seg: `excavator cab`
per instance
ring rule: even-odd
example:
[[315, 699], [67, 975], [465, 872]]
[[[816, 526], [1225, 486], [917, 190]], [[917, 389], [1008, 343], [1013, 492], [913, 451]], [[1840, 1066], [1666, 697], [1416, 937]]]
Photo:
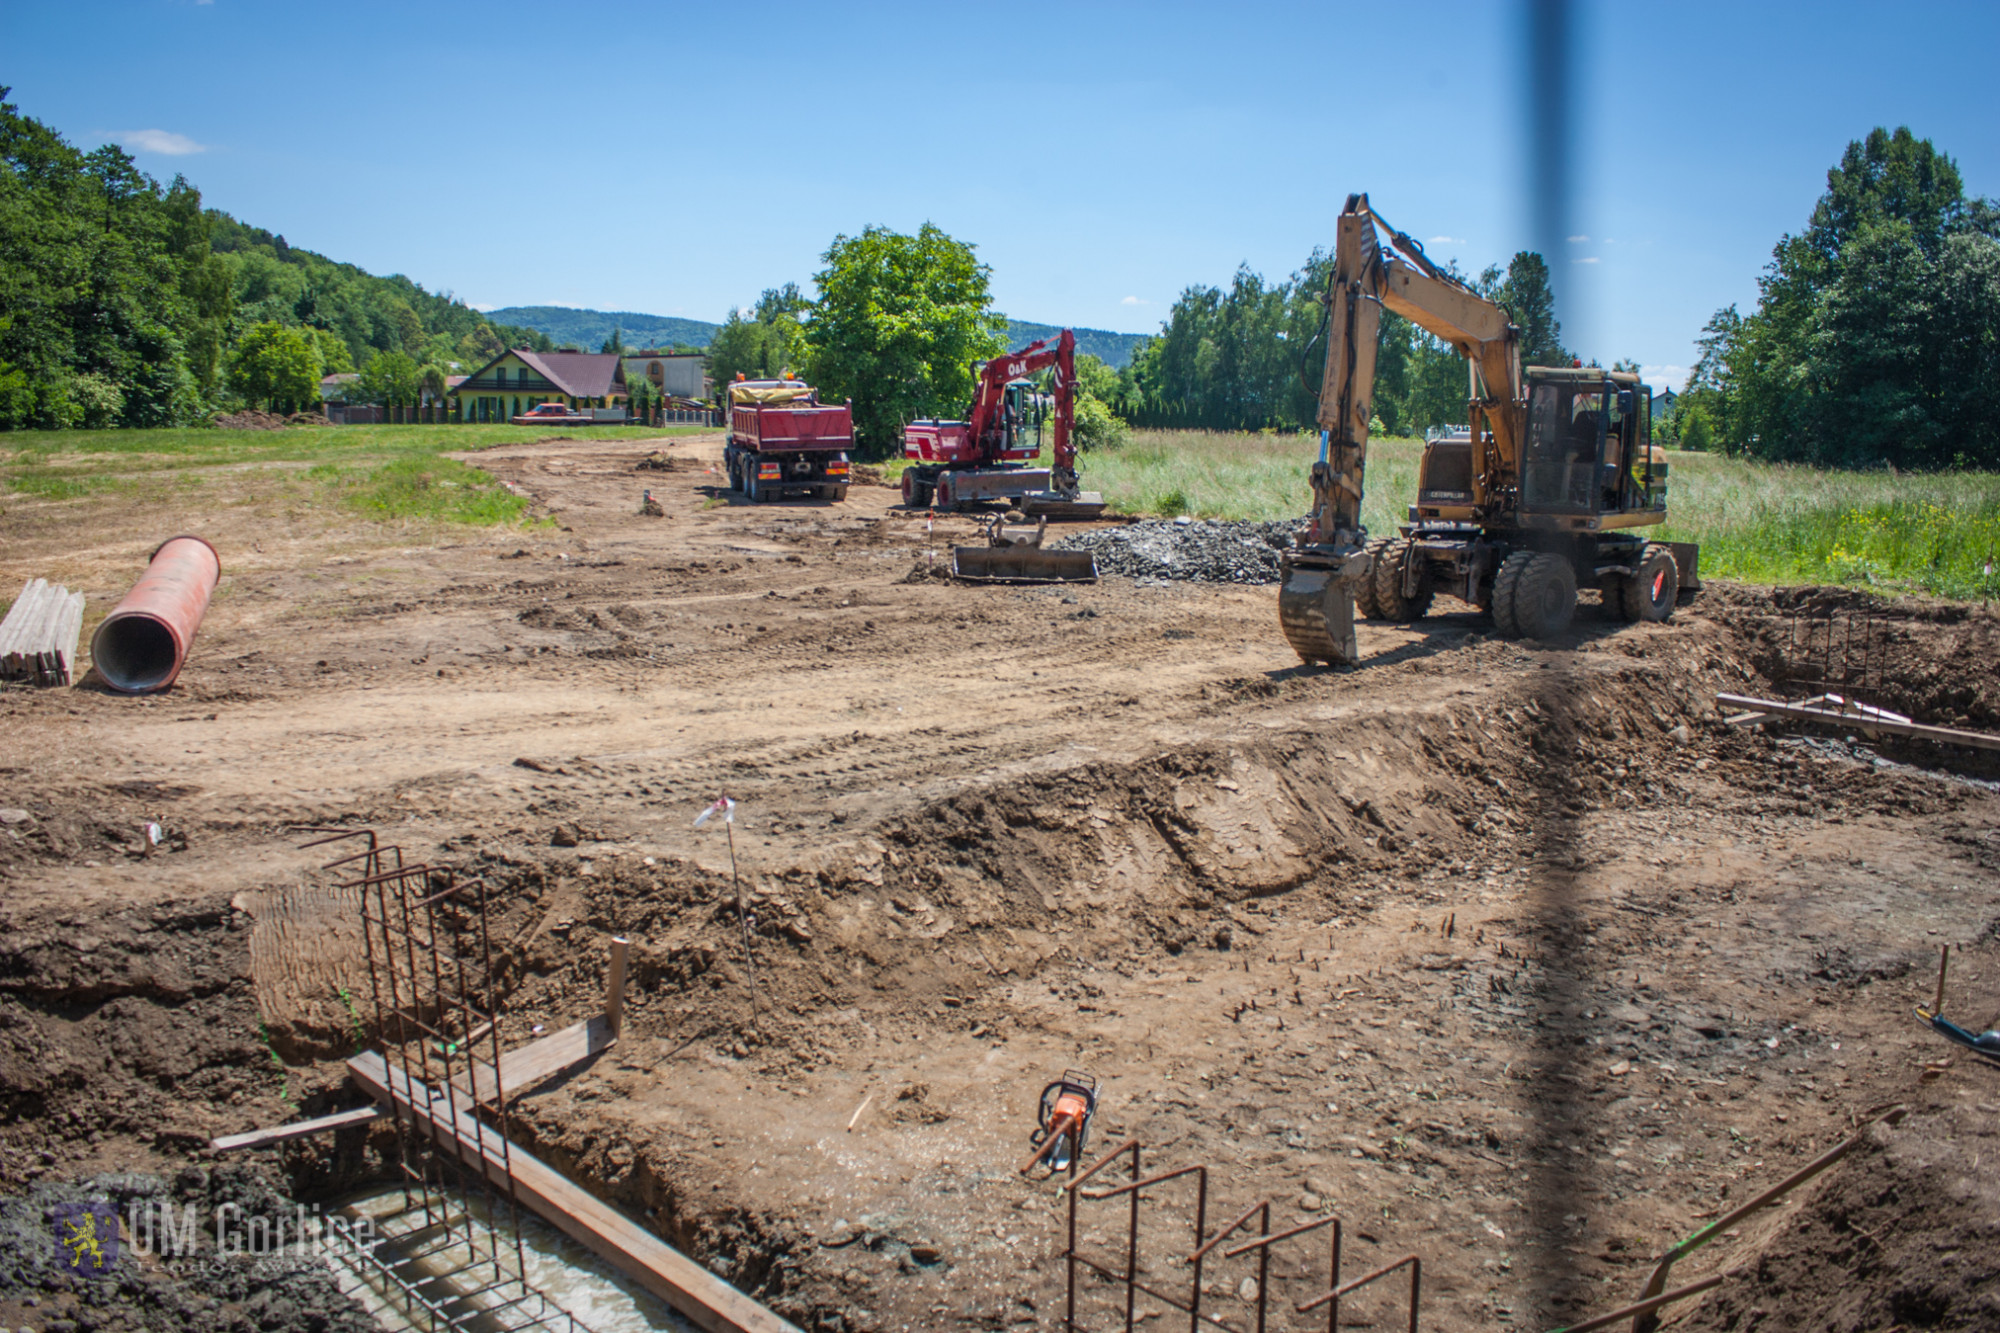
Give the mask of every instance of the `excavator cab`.
[[1045, 414], [1042, 398], [1032, 380], [1018, 379], [1008, 383], [1004, 389], [1002, 423], [1006, 441], [1005, 448], [1011, 456], [1015, 450], [1031, 457], [1039, 454], [1042, 446], [1042, 426]]
[[1519, 502], [1522, 520], [1532, 523], [1538, 518], [1589, 518], [1661, 512], [1665, 507], [1665, 460], [1651, 445], [1649, 423], [1650, 395], [1634, 375], [1588, 368], [1557, 370], [1533, 367], [1526, 370], [1527, 423]]

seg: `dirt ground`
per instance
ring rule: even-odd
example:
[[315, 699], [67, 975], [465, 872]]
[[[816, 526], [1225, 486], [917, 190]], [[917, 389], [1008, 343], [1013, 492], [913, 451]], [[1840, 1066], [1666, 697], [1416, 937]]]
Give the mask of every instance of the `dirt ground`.
[[[1416, 626], [1363, 625], [1358, 670], [1308, 671], [1286, 657], [1271, 589], [1182, 584], [966, 588], [932, 576], [973, 522], [904, 513], [890, 488], [855, 485], [846, 502], [747, 507], [724, 492], [717, 436], [648, 445], [555, 441], [476, 456], [552, 521], [537, 531], [385, 532], [332, 515], [232, 508], [212, 485], [182, 510], [10, 504], [0, 583], [42, 574], [88, 591], [94, 624], [163, 536], [198, 530], [222, 551], [225, 579], [177, 687], [138, 701], [94, 690], [0, 693], [0, 1158], [0, 1192], [203, 1161], [208, 1137], [360, 1102], [339, 1076], [352, 1042], [353, 926], [297, 826], [351, 824], [486, 878], [522, 982], [509, 1000], [509, 1043], [597, 1008], [610, 935], [636, 941], [625, 1038], [593, 1066], [520, 1103], [535, 1148], [794, 1320], [811, 1329], [1061, 1326], [1065, 1213], [1055, 1183], [1018, 1177], [1042, 1086], [1071, 1066], [1103, 1082], [1090, 1155], [1137, 1138], [1148, 1171], [1207, 1163], [1209, 1231], [1268, 1198], [1275, 1230], [1330, 1213], [1344, 1220], [1346, 1277], [1418, 1253], [1426, 1329], [1551, 1328], [1633, 1300], [1662, 1251], [1899, 1103], [1911, 1110], [1824, 1177], [1679, 1264], [1675, 1282], [1730, 1271], [1722, 1288], [1669, 1311], [1668, 1326], [1719, 1330], [2000, 1327], [2000, 1212], [1983, 1154], [2000, 1123], [2000, 1075], [1914, 1020], [1950, 944], [1952, 1017], [1978, 1032], [2000, 1020], [2000, 839], [1992, 766], [1915, 744], [1721, 725], [1714, 693], [1786, 691], [1798, 617], [1854, 606], [1853, 593], [1712, 587], [1665, 626], [1616, 626], [1587, 608], [1563, 644], [1501, 642], [1449, 601]], [[1876, 701], [1926, 721], [2000, 730], [1993, 615], [1980, 607], [1882, 603]], [[1149, 1284], [1184, 1289], [1193, 1192], [1189, 1177], [1148, 1194], [1141, 1248]], [[302, 1196], [354, 1182], [379, 1144], [359, 1130], [270, 1152]], [[1255, 1258], [1209, 1260], [1204, 1307], [1242, 1327]], [[1271, 1291], [1300, 1302], [1326, 1285], [1318, 1239], [1276, 1251]], [[739, 801], [733, 835], [755, 935], [747, 963], [723, 827], [691, 822], [720, 793]], [[1122, 1264], [1123, 1204], [1082, 1204], [1082, 1251]], [[1342, 1304], [1344, 1325], [1402, 1327], [1389, 1282]], [[1114, 1326], [1109, 1287], [1083, 1282], [1084, 1326]], [[1141, 1296], [1149, 1327], [1181, 1318]]]

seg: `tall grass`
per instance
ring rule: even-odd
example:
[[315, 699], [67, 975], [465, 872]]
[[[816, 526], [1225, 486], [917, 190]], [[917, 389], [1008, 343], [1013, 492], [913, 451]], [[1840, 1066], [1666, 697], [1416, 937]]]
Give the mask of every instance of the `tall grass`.
[[[1772, 583], [1846, 583], [1959, 598], [2000, 596], [2000, 473], [1927, 474], [1832, 471], [1673, 451], [1668, 523], [1657, 531], [1662, 538], [1700, 543], [1703, 574]], [[1184, 431], [1134, 431], [1122, 446], [1086, 453], [1079, 462], [1085, 485], [1127, 513], [1269, 520], [1299, 516], [1309, 506], [1308, 473], [1318, 450], [1315, 436]], [[1421, 441], [1391, 438], [1370, 441], [1364, 521], [1373, 534], [1392, 534], [1414, 499]]]

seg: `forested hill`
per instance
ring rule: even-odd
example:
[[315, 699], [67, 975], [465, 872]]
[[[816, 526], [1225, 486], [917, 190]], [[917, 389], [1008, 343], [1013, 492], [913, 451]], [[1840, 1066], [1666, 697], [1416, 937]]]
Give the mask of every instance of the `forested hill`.
[[186, 425], [248, 402], [288, 412], [317, 405], [322, 373], [356, 370], [412, 402], [419, 374], [478, 364], [505, 346], [540, 340], [529, 330], [498, 325], [454, 298], [401, 277], [381, 277], [288, 244], [284, 237], [204, 208], [197, 188], [180, 176], [163, 187], [114, 143], [83, 153], [51, 127], [19, 112], [0, 86], [0, 429]]
[[547, 336], [555, 345], [574, 345], [586, 351], [598, 351], [616, 329], [626, 349], [669, 349], [677, 347], [707, 348], [720, 325], [707, 321], [626, 311], [602, 311], [564, 307], [528, 306], [504, 308], [488, 312], [489, 320], [530, 328]]
[[[1072, 326], [1078, 350], [1095, 356], [1114, 369], [1122, 369], [1130, 362], [1135, 344], [1152, 335], [1123, 333]], [[1053, 337], [1060, 333], [1062, 326], [1042, 324], [1009, 319], [1007, 338], [1010, 349], [1017, 349], [1037, 340]]]
[[[609, 312], [565, 307], [529, 306], [500, 308], [487, 313], [489, 320], [534, 329], [558, 345], [573, 345], [592, 351], [601, 348], [616, 329], [625, 348], [708, 347], [720, 325], [711, 322], [628, 311]], [[1134, 346], [1144, 335], [1075, 327], [1078, 349], [1098, 357], [1115, 370], [1129, 364]], [[1009, 319], [1007, 337], [1009, 348], [1018, 348], [1037, 340], [1057, 336], [1061, 326]]]

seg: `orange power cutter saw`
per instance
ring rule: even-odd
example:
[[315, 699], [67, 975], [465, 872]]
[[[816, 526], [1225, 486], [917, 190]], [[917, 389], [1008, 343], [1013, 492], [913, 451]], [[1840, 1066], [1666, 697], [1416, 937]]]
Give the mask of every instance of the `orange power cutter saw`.
[[1098, 1104], [1098, 1081], [1090, 1074], [1071, 1069], [1045, 1087], [1040, 1098], [1037, 1129], [1029, 1137], [1035, 1151], [1020, 1169], [1020, 1174], [1026, 1175], [1039, 1164], [1046, 1163], [1051, 1174], [1067, 1170], [1082, 1156], [1090, 1122]]

